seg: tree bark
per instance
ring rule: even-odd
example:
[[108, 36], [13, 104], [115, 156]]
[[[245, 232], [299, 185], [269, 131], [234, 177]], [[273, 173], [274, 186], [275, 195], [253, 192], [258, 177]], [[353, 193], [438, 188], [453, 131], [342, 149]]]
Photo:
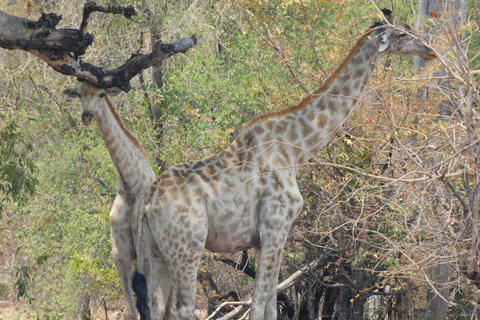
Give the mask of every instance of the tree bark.
[[[162, 44], [162, 36], [161, 32], [162, 26], [161, 16], [167, 15], [167, 4], [157, 4], [157, 6], [161, 6], [160, 15], [155, 15], [148, 5], [146, 9], [149, 22], [152, 46], [153, 50], [157, 50]], [[163, 146], [163, 134], [162, 109], [164, 106], [164, 102], [156, 103], [150, 102], [151, 118], [154, 124], [155, 136], [155, 143], [158, 149]], [[163, 89], [163, 81], [162, 60], [160, 62], [152, 66], [152, 87], [158, 89]], [[165, 168], [166, 162], [156, 156], [154, 160], [158, 167]], [[160, 19], [155, 17], [160, 16]]]

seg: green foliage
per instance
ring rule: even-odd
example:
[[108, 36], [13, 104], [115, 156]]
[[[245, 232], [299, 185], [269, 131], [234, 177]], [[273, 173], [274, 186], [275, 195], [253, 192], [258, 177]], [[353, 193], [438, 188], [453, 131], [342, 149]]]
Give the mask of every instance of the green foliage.
[[18, 298], [24, 297], [28, 298], [28, 283], [30, 279], [29, 272], [29, 267], [25, 266], [23, 266], [17, 271], [15, 284], [18, 292], [17, 295]]
[[[2, 203], [6, 200], [10, 200], [21, 205], [25, 204], [28, 195], [33, 193], [38, 182], [35, 176], [36, 172], [36, 166], [34, 160], [34, 148], [32, 144], [24, 139], [21, 133], [19, 133], [19, 128], [14, 119], [6, 117], [0, 113], [0, 139], [1, 142], [0, 147], [0, 211], [2, 208]], [[5, 120], [1, 120], [3, 117]]]

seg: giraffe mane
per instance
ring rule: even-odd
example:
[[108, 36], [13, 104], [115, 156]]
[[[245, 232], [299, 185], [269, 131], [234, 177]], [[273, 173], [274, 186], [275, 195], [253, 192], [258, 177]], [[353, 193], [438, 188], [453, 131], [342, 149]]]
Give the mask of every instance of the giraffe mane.
[[127, 137], [133, 144], [142, 154], [145, 158], [146, 159], [148, 160], [148, 156], [145, 149], [144, 148], [141, 144], [139, 140], [135, 137], [125, 125], [116, 112], [111, 102], [106, 95], [104, 98], [107, 104], [107, 105], [118, 124], [121, 129]]
[[273, 111], [260, 115], [248, 122], [245, 128], [250, 126], [256, 123], [264, 120], [270, 118], [285, 115], [297, 111], [303, 108], [309, 104], [313, 99], [327, 90], [348, 64], [359, 50], [361, 46], [369, 36], [371, 32], [376, 26], [376, 24], [372, 24], [357, 41], [355, 45], [347, 56], [340, 65], [335, 71], [321, 86], [318, 90], [304, 98], [300, 103], [291, 107], [281, 110], [277, 111]]

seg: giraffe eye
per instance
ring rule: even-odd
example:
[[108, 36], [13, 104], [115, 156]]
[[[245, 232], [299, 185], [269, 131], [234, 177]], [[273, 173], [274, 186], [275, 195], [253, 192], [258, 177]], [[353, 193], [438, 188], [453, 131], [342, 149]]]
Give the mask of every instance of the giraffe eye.
[[105, 93], [101, 93], [99, 96], [100, 98], [104, 98], [106, 94]]

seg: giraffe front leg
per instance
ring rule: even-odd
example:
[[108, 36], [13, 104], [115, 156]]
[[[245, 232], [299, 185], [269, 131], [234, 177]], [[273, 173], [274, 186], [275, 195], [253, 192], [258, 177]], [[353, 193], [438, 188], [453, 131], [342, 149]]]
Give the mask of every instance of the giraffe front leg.
[[253, 299], [250, 316], [251, 320], [277, 320], [276, 294], [278, 275], [281, 263], [283, 248], [272, 248], [268, 250], [260, 250], [260, 252], [255, 281]]
[[124, 320], [137, 320], [137, 313], [135, 307], [132, 285], [132, 272], [133, 262], [135, 258], [133, 250], [133, 242], [131, 230], [131, 221], [130, 212], [128, 212], [122, 198], [117, 196], [114, 202], [114, 204], [110, 213], [111, 231], [112, 256], [116, 269], [121, 281], [124, 298]]
[[283, 249], [292, 221], [296, 215], [291, 213], [300, 211], [296, 207], [301, 207], [301, 202], [295, 206], [280, 205], [276, 207], [272, 206], [273, 211], [265, 215], [259, 226], [260, 242], [260, 254], [258, 260], [257, 272], [255, 281], [253, 298], [250, 317], [250, 320], [277, 320], [277, 293], [276, 295], [278, 276], [280, 268]]

